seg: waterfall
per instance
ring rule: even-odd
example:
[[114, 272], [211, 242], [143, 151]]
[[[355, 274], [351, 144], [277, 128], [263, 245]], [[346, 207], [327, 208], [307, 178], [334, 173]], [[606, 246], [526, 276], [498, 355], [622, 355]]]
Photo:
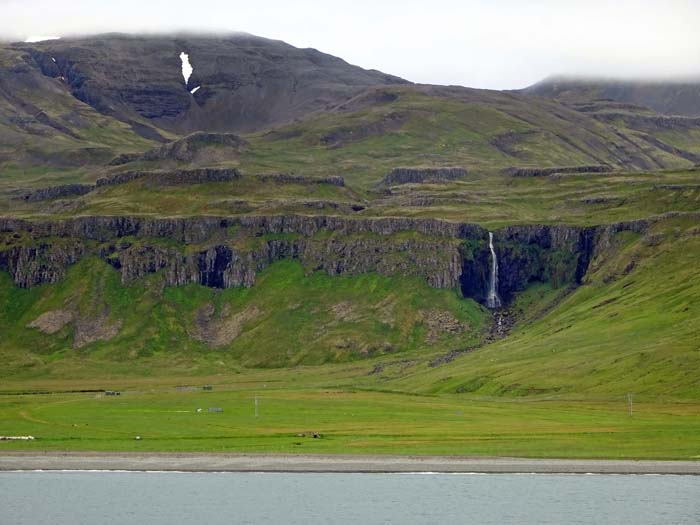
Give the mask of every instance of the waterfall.
[[486, 302], [487, 307], [493, 309], [501, 307], [501, 302], [497, 292], [498, 274], [498, 265], [496, 253], [493, 244], [493, 233], [489, 231], [489, 247], [491, 255], [491, 268], [489, 282], [489, 287]]

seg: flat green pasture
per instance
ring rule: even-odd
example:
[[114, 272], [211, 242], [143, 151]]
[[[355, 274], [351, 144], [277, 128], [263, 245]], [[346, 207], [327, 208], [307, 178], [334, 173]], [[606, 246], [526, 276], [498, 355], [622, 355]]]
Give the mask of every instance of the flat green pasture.
[[[238, 378], [234, 381], [217, 384], [212, 392], [176, 390], [175, 385], [158, 385], [124, 390], [120, 396], [107, 396], [102, 393], [67, 393], [23, 395], [0, 395], [0, 433], [7, 435], [34, 435], [35, 442], [0, 442], [0, 452], [8, 450], [179, 451], [204, 452], [412, 454], [540, 457], [681, 459], [700, 458], [700, 402], [635, 403], [630, 417], [626, 397], [604, 401], [490, 400], [453, 395], [423, 396], [380, 392], [326, 388], [304, 389], [281, 389], [264, 382], [247, 383]], [[222, 408], [223, 412], [210, 414], [209, 407]], [[258, 417], [255, 413], [255, 396], [258, 400]]]

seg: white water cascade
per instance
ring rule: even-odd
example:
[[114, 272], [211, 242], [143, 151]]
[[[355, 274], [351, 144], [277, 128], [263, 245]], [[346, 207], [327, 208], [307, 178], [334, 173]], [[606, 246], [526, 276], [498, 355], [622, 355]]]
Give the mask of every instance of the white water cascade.
[[496, 253], [493, 244], [493, 233], [489, 231], [489, 247], [491, 255], [491, 267], [488, 292], [486, 302], [488, 308], [495, 309], [501, 307], [501, 301], [497, 293], [498, 273], [498, 263]]

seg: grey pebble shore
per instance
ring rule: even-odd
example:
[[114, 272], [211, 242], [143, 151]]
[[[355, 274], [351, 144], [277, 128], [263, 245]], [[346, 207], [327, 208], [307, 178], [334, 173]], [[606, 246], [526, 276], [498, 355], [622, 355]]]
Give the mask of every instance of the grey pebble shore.
[[226, 454], [180, 453], [119, 453], [97, 452], [28, 452], [0, 451], [0, 471], [35, 470], [78, 470], [171, 471], [198, 472], [277, 472], [384, 473], [428, 472], [445, 473], [535, 473], [550, 474], [559, 473], [582, 474], [588, 473], [605, 474], [687, 474], [700, 475], [700, 461], [612, 460], [546, 459], [431, 456], [338, 455]]

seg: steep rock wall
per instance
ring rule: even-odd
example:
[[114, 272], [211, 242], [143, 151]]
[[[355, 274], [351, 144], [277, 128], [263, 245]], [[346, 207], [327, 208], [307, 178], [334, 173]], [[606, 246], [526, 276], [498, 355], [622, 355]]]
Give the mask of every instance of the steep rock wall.
[[[363, 219], [332, 216], [287, 216], [198, 217], [194, 218], [85, 217], [59, 221], [30, 221], [0, 218], [0, 269], [9, 271], [18, 286], [29, 287], [61, 279], [67, 267], [86, 255], [98, 255], [118, 270], [124, 283], [132, 282], [148, 274], [161, 271], [168, 286], [195, 283], [217, 288], [253, 286], [258, 272], [279, 259], [298, 259], [308, 272], [322, 271], [332, 276], [375, 272], [387, 275], [420, 276], [433, 287], [460, 289], [463, 295], [481, 301], [485, 299], [490, 261], [487, 230], [477, 225], [430, 219], [391, 218]], [[495, 231], [494, 243], [500, 266], [498, 291], [505, 303], [532, 281], [545, 281], [557, 286], [580, 283], [597, 246], [604, 245], [615, 232], [625, 230], [642, 231], [648, 225], [644, 221], [588, 228], [552, 225], [511, 226]]]

